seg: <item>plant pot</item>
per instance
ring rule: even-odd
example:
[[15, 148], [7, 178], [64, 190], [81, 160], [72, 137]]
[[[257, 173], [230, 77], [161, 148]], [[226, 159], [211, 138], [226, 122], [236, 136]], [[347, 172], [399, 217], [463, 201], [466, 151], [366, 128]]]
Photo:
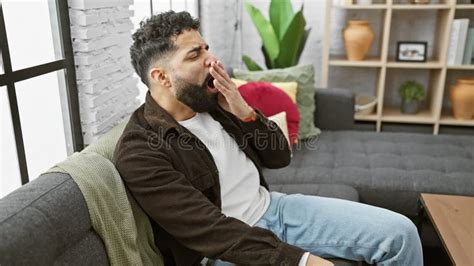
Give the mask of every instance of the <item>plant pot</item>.
[[419, 101], [413, 100], [408, 102], [404, 100], [402, 100], [401, 107], [401, 113], [406, 114], [414, 114], [418, 113], [419, 107]]
[[474, 115], [474, 78], [461, 78], [456, 81], [456, 84], [450, 87], [450, 95], [452, 106], [453, 115], [457, 119], [468, 120], [473, 119]]
[[364, 20], [350, 20], [347, 27], [343, 31], [343, 35], [346, 52], [348, 60], [353, 61], [360, 61], [365, 59], [370, 47], [373, 42], [375, 36], [373, 31], [368, 21]]

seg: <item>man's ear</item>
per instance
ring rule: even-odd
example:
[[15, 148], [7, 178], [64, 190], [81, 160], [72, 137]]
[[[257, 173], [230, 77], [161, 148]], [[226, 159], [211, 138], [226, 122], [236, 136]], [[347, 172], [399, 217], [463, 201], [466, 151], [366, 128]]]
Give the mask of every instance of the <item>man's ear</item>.
[[171, 84], [170, 77], [167, 73], [165, 69], [161, 67], [153, 67], [155, 68], [151, 68], [149, 72], [150, 81], [153, 85], [153, 83], [163, 87], [171, 87]]

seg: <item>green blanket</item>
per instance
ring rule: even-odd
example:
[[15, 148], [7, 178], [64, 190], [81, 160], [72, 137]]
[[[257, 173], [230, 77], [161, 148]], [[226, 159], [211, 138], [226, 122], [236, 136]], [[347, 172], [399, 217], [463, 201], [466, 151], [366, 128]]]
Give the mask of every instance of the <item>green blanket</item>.
[[128, 193], [119, 174], [111, 160], [115, 144], [123, 129], [123, 125], [119, 125], [108, 133], [97, 142], [91, 145], [80, 153], [76, 153], [47, 171], [68, 173], [77, 184], [85, 199], [89, 212], [93, 228], [103, 240], [109, 260], [111, 265], [164, 265], [161, 254], [154, 244], [152, 228], [147, 216], [132, 197]]

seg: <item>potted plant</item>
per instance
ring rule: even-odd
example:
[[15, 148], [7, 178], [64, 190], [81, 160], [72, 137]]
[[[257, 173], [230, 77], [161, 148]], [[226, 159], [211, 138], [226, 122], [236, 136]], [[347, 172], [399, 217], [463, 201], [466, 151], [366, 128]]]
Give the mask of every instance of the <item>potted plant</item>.
[[400, 86], [399, 91], [400, 95], [402, 99], [401, 106], [401, 112], [405, 114], [416, 114], [418, 111], [420, 102], [425, 99], [426, 94], [423, 85], [415, 81], [407, 81]]
[[317, 136], [321, 131], [314, 126], [314, 112], [315, 108], [314, 93], [314, 68], [313, 64], [298, 65], [299, 60], [309, 35], [310, 29], [306, 29], [306, 21], [303, 14], [303, 5], [295, 14], [290, 0], [271, 0], [269, 8], [269, 20], [264, 16], [261, 11], [249, 3], [245, 1], [245, 7], [262, 41], [262, 45], [261, 50], [265, 60], [266, 69], [265, 70], [252, 59], [244, 54], [242, 59], [248, 70], [235, 69], [233, 73], [235, 78], [250, 81], [283, 82], [297, 82], [297, 87], [296, 102], [300, 116], [300, 123], [298, 129], [298, 138], [301, 139], [311, 138]]
[[[311, 29], [305, 29], [306, 23], [303, 13], [303, 5], [298, 12], [294, 13], [290, 0], [272, 0], [269, 9], [269, 21], [264, 17], [259, 9], [245, 1], [245, 7], [253, 22], [262, 40], [263, 45], [261, 49], [264, 56], [267, 69], [285, 68], [297, 65]], [[251, 71], [263, 70], [255, 61], [248, 56], [244, 55], [242, 59], [246, 66]]]

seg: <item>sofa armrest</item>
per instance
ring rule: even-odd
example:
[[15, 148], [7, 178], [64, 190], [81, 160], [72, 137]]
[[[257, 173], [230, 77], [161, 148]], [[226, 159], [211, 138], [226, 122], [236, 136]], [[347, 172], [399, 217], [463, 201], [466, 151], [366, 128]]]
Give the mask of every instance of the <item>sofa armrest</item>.
[[315, 126], [323, 130], [348, 130], [353, 129], [354, 123], [354, 112], [355, 98], [354, 93], [348, 90], [339, 88], [323, 89], [317, 89], [315, 91], [315, 97], [316, 107], [314, 119]]

